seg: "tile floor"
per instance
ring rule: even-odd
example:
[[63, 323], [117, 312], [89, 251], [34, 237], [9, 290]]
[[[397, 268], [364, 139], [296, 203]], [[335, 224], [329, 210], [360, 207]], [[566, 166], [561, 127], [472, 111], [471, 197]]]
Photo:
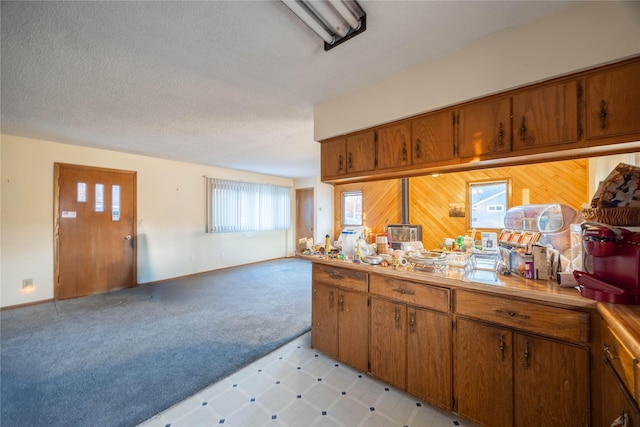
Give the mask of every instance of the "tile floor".
[[386, 427], [395, 426], [446, 427], [470, 425], [457, 420], [454, 415], [434, 408], [402, 392], [337, 362], [310, 348], [310, 333], [307, 333], [232, 375], [212, 385], [146, 421], [139, 427], [220, 426], [242, 427], [263, 426], [323, 426], [349, 427], [358, 426]]

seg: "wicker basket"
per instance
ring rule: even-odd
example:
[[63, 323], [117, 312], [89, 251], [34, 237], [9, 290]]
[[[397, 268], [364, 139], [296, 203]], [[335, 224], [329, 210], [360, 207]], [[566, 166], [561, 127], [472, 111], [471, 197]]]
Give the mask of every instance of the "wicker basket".
[[619, 226], [640, 226], [640, 208], [630, 207], [620, 207], [618, 208], [588, 208], [582, 210], [583, 219], [588, 222], [598, 222], [610, 225]]

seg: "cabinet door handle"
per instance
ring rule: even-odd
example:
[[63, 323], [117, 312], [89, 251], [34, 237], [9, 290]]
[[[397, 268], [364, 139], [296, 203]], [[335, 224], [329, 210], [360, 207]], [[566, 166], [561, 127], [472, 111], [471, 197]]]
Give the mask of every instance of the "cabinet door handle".
[[601, 129], [605, 129], [607, 126], [606, 121], [608, 114], [607, 109], [607, 105], [605, 101], [606, 100], [601, 100], [600, 106], [601, 108], [599, 116], [600, 116], [601, 123], [600, 125]]
[[603, 350], [609, 360], [613, 361], [617, 359], [619, 359], [618, 358], [617, 354], [613, 351], [612, 350], [608, 345], [604, 344], [603, 345]]
[[407, 161], [408, 155], [406, 144], [406, 142], [403, 142], [402, 145], [402, 159], [405, 163]]
[[415, 312], [411, 312], [410, 314], [409, 312], [409, 319], [410, 333], [415, 333], [415, 327], [416, 321], [415, 316], [416, 316]]
[[333, 291], [330, 291], [329, 294], [329, 307], [332, 308], [333, 308], [334, 302], [334, 295]]
[[421, 141], [420, 139], [416, 139], [415, 152], [416, 159], [417, 158], [421, 158]]
[[352, 169], [353, 165], [352, 157], [352, 153], [350, 151], [348, 154], [348, 160], [347, 167], [348, 169]]
[[522, 314], [520, 314], [516, 312], [508, 310], [497, 309], [496, 308], [495, 313], [508, 315], [510, 317], [516, 317], [524, 319], [528, 319], [530, 316]]
[[610, 426], [613, 427], [628, 427], [628, 423], [629, 417], [622, 409], [620, 416], [613, 421]]
[[503, 130], [503, 124], [501, 121], [499, 124], [498, 141], [498, 145], [502, 146], [503, 144], [504, 131]]
[[416, 293], [413, 291], [407, 290], [399, 288], [396, 288], [392, 291], [398, 293], [402, 295], [413, 295]]
[[503, 362], [504, 358], [504, 354], [505, 350], [504, 340], [503, 336], [500, 336], [499, 343], [499, 347], [501, 354], [501, 359]]
[[338, 302], [339, 309], [340, 311], [344, 311], [344, 295], [339, 295]]
[[526, 139], [527, 129], [525, 123], [525, 117], [523, 116], [522, 118], [521, 127], [519, 131], [520, 133], [520, 140], [524, 142], [527, 138]]
[[338, 171], [342, 171], [344, 166], [344, 161], [343, 156], [341, 153], [339, 156], [338, 167]]
[[396, 327], [399, 328], [400, 328], [401, 325], [400, 324], [401, 317], [400, 314], [400, 308], [396, 307], [395, 310], [395, 314], [394, 318], [396, 323]]
[[524, 343], [524, 354], [523, 352], [524, 358], [524, 368], [528, 368], [529, 366], [529, 355], [528, 340], [525, 340]]

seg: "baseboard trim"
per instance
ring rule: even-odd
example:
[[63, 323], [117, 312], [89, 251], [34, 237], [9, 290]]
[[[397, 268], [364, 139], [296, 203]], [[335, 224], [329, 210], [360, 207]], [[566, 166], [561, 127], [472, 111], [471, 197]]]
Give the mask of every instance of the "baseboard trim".
[[3, 307], [0, 307], [0, 311], [10, 310], [14, 309], [27, 307], [46, 303], [50, 303], [54, 301], [53, 299], [45, 299], [47, 300], [42, 300], [26, 303], [15, 305]]

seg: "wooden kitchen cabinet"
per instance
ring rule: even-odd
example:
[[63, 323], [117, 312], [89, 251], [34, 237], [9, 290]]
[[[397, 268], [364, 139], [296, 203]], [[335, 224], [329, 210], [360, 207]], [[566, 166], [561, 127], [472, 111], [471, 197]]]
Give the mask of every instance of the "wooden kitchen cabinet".
[[376, 154], [375, 131], [368, 131], [348, 136], [346, 139], [346, 162], [347, 174], [365, 172], [369, 171], [373, 172], [376, 167]]
[[396, 168], [406, 166], [410, 166], [412, 157], [411, 148], [411, 128], [409, 123], [401, 123], [401, 124], [383, 127], [376, 131], [377, 149], [377, 169]]
[[338, 178], [349, 174], [365, 172], [371, 172], [375, 169], [376, 163], [375, 153], [376, 155], [375, 133], [371, 131], [344, 137], [336, 138], [322, 142], [321, 147], [321, 172], [323, 180], [325, 179]]
[[585, 79], [586, 121], [586, 137], [588, 145], [598, 145], [630, 140], [634, 141], [640, 140], [640, 62], [633, 63], [605, 70], [601, 72], [587, 75]]
[[639, 394], [637, 373], [638, 361], [606, 323], [603, 327], [601, 342], [602, 361], [601, 365], [602, 397], [601, 407], [603, 420], [603, 425], [612, 425], [615, 420], [622, 416], [626, 419], [626, 427], [640, 427], [640, 409], [638, 405]]
[[375, 296], [370, 299], [371, 336], [370, 341], [370, 371], [372, 375], [384, 381], [442, 408], [451, 409], [452, 399], [452, 385], [451, 381], [452, 363], [452, 325], [449, 310], [449, 290], [432, 286], [376, 275], [370, 275], [370, 293]]
[[367, 273], [343, 269], [328, 268], [314, 264], [313, 268], [312, 293], [312, 319], [311, 346], [329, 356], [341, 361], [354, 368], [364, 372], [368, 372], [368, 355], [369, 315], [368, 298], [366, 293], [367, 281]]
[[458, 135], [457, 154], [460, 159], [466, 159], [483, 158], [489, 156], [495, 157], [510, 152], [512, 139], [511, 122], [511, 97], [505, 97], [484, 101], [474, 102], [458, 109]]
[[497, 427], [513, 426], [513, 361], [512, 357], [513, 347], [513, 336], [510, 330], [484, 324], [464, 318], [459, 318], [456, 325], [455, 338], [455, 363], [454, 377], [455, 405], [459, 414], [481, 424]]
[[533, 149], [557, 145], [578, 144], [580, 137], [578, 115], [579, 96], [577, 79], [530, 89], [514, 94], [512, 99], [513, 107], [513, 125], [514, 129], [513, 150]]
[[455, 406], [460, 415], [486, 426], [539, 426], [543, 425], [586, 426], [590, 424], [589, 351], [586, 333], [588, 314], [571, 310], [465, 291], [456, 291], [456, 312], [461, 315], [457, 319], [455, 331], [455, 349], [454, 390]]
[[323, 180], [344, 175], [347, 173], [346, 152], [346, 138], [344, 137], [323, 141], [321, 147], [321, 174]]
[[455, 157], [455, 150], [454, 129], [455, 115], [452, 110], [445, 111], [428, 114], [419, 117], [411, 121], [412, 149], [412, 164], [418, 166], [428, 164], [434, 165], [453, 160]]

